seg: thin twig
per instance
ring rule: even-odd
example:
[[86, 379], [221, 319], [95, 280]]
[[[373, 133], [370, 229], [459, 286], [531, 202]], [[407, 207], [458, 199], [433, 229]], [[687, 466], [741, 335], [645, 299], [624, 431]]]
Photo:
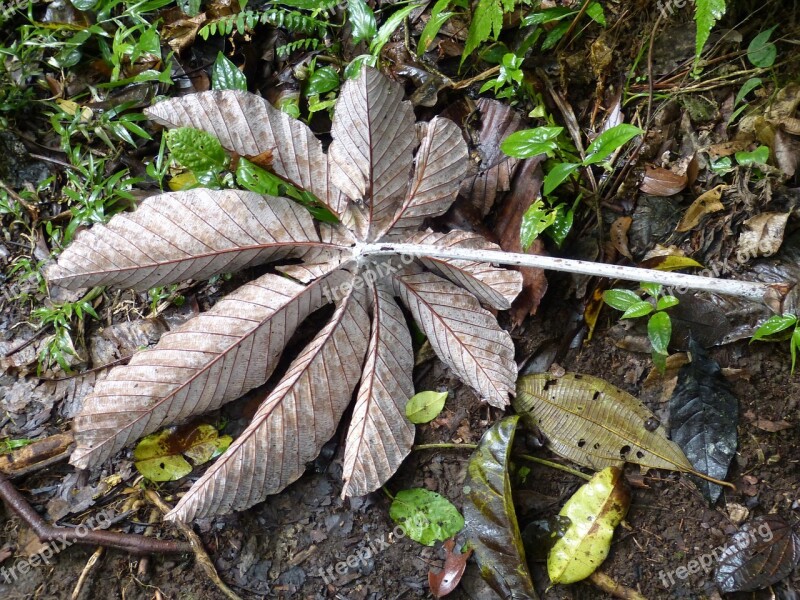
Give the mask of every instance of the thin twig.
[[86, 531], [48, 525], [32, 507], [24, 497], [4, 476], [0, 473], [0, 499], [28, 525], [42, 542], [60, 542], [64, 547], [74, 544], [99, 545], [123, 550], [134, 554], [173, 553], [183, 553], [192, 551], [190, 544], [182, 542], [149, 538], [137, 535], [84, 528]]
[[[179, 521], [175, 521], [175, 524], [184, 536], [188, 539], [197, 561], [208, 576], [220, 590], [223, 594], [231, 600], [241, 600], [241, 598], [222, 581], [217, 572], [210, 557], [205, 550], [199, 537], [188, 525]], [[146, 497], [161, 511], [165, 514], [169, 512], [172, 507], [162, 500], [158, 493], [153, 490], [146, 490]]]
[[98, 562], [104, 551], [104, 546], [99, 546], [87, 562], [80, 575], [77, 583], [71, 595], [71, 600], [76, 600], [79, 598], [89, 574]]
[[568, 473], [572, 475], [588, 481], [592, 480], [592, 476], [562, 464], [525, 454], [514, 454], [518, 457], [528, 461]]
[[363, 245], [360, 249], [361, 255], [400, 255], [474, 261], [506, 265], [530, 267], [640, 282], [649, 282], [680, 289], [705, 291], [751, 299], [768, 303], [772, 307], [781, 301], [792, 286], [787, 284], [768, 284], [756, 282], [720, 279], [680, 273], [553, 257], [506, 252], [460, 248], [443, 248], [438, 246], [402, 243], [372, 243]]

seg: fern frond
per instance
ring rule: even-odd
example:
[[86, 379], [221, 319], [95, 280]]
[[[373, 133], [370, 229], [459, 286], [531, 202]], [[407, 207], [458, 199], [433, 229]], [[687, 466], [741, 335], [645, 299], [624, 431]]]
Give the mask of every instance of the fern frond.
[[316, 50], [321, 45], [321, 41], [316, 38], [303, 38], [277, 47], [276, 50], [278, 57], [285, 58], [296, 51], [301, 50], [305, 51]]
[[203, 39], [207, 39], [209, 35], [230, 35], [235, 29], [241, 36], [259, 24], [266, 24], [285, 29], [291, 32], [309, 34], [317, 33], [322, 36], [330, 24], [326, 21], [311, 17], [300, 12], [276, 8], [263, 11], [246, 10], [235, 14], [222, 17], [211, 22], [202, 27], [198, 33]]

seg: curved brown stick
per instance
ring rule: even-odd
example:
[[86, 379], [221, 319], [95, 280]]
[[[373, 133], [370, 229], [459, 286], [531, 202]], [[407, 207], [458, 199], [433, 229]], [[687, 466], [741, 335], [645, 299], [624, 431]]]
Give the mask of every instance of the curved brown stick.
[[87, 528], [79, 534], [77, 529], [73, 529], [48, 525], [32, 507], [20, 492], [8, 481], [4, 475], [0, 474], [0, 498], [6, 503], [7, 507], [19, 515], [22, 520], [30, 527], [42, 542], [60, 542], [64, 547], [74, 544], [98, 545], [122, 550], [135, 554], [172, 553], [188, 553], [193, 551], [189, 543], [155, 539], [142, 536], [101, 530], [91, 530]]
[[45, 467], [65, 459], [69, 457], [69, 449], [74, 440], [71, 432], [66, 432], [42, 439], [6, 454], [0, 456], [0, 473], [11, 479]]

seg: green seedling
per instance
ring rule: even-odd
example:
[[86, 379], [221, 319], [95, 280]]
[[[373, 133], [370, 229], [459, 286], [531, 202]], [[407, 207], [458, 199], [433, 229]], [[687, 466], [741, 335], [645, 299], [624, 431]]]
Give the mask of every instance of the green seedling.
[[666, 359], [668, 355], [668, 348], [672, 332], [672, 325], [671, 320], [666, 310], [677, 305], [679, 301], [675, 296], [663, 293], [663, 286], [651, 283], [640, 283], [645, 298], [628, 289], [613, 289], [603, 292], [603, 301], [610, 306], [623, 312], [621, 318], [626, 319], [641, 318], [649, 316], [647, 327], [648, 336], [652, 347], [652, 356], [654, 364], [663, 372], [666, 367]]

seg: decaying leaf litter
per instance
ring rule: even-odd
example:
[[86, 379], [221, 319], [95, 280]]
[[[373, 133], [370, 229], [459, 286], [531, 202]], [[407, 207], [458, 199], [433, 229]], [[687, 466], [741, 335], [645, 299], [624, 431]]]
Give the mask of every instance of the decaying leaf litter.
[[[346, 56], [368, 64], [374, 60], [391, 76], [400, 76], [409, 98], [417, 105], [417, 117], [430, 124], [421, 128], [419, 136], [409, 135], [390, 150], [402, 152], [421, 142], [415, 163], [425, 162], [423, 150], [433, 152], [437, 124], [456, 123], [473, 155], [472, 170], [461, 186], [460, 196], [447, 213], [428, 223], [435, 233], [412, 234], [414, 244], [489, 247], [485, 244], [496, 241], [503, 250], [520, 252], [520, 215], [529, 227], [533, 217], [545, 233], [528, 251], [622, 264], [667, 265], [686, 254], [701, 263], [709, 275], [738, 276], [773, 283], [797, 281], [793, 238], [793, 130], [797, 91], [790, 85], [777, 85], [791, 70], [791, 60], [772, 84], [752, 80], [769, 67], [769, 39], [753, 21], [745, 21], [734, 30], [745, 42], [724, 36], [712, 38], [709, 56], [722, 56], [724, 51], [738, 48], [753, 68], [739, 79], [720, 79], [704, 85], [702, 76], [694, 83], [672, 78], [692, 67], [692, 52], [673, 42], [692, 27], [678, 24], [691, 18], [691, 10], [656, 23], [647, 9], [633, 9], [633, 16], [606, 5], [603, 19], [609, 20], [602, 28], [595, 7], [558, 7], [553, 21], [538, 17], [536, 9], [522, 9], [523, 25], [529, 27], [544, 23], [545, 43], [557, 59], [556, 68], [544, 70], [533, 52], [522, 66], [523, 82], [532, 88], [510, 114], [507, 107], [511, 95], [501, 93], [504, 84], [485, 86], [477, 114], [462, 91], [471, 78], [470, 71], [456, 72], [460, 49], [472, 29], [468, 15], [454, 14], [446, 18], [431, 50], [440, 67], [435, 72], [404, 51], [404, 26], [413, 44], [427, 22], [442, 20], [443, 5], [426, 8], [403, 24], [403, 17], [393, 19], [397, 31], [388, 31], [390, 7], [383, 7], [374, 21], [360, 3], [352, 2], [348, 12], [353, 39], [376, 37], [368, 48], [347, 48]], [[791, 594], [795, 539], [789, 528], [774, 521], [785, 551], [775, 554], [756, 549], [721, 562], [717, 573], [699, 570], [682, 578], [676, 570], [725, 543], [740, 525], [743, 532], [757, 531], [764, 515], [774, 513], [791, 524], [797, 499], [792, 468], [793, 421], [797, 408], [793, 396], [794, 381], [788, 373], [795, 350], [792, 323], [783, 328], [783, 349], [736, 340], [748, 340], [770, 316], [768, 307], [723, 296], [687, 293], [679, 295], [680, 303], [670, 310], [674, 323], [671, 352], [688, 349], [692, 337], [706, 346], [725, 343], [711, 353], [726, 370], [707, 364], [693, 375], [701, 387], [716, 386], [740, 402], [738, 450], [728, 479], [737, 485], [736, 493], [726, 489], [715, 509], [707, 508], [694, 485], [664, 470], [639, 474], [637, 469], [626, 468], [627, 479], [633, 486], [634, 501], [627, 518], [630, 529], [617, 531], [609, 558], [602, 567], [616, 583], [655, 599], [670, 594], [710, 594], [714, 580], [719, 590], [754, 589], [778, 583], [779, 593]], [[235, 516], [199, 520], [200, 530], [222, 576], [240, 595], [254, 594], [299, 597], [341, 593], [365, 597], [372, 592], [392, 597], [399, 591], [422, 594], [427, 586], [429, 562], [446, 558], [444, 551], [427, 551], [413, 541], [391, 538], [389, 544], [374, 543], [395, 525], [388, 518], [388, 499], [379, 492], [363, 498], [339, 499], [343, 480], [359, 472], [359, 455], [348, 450], [346, 428], [335, 435], [333, 425], [325, 425], [325, 437], [340, 441], [339, 447], [315, 439], [308, 454], [322, 453], [312, 468], [323, 473], [307, 474], [283, 493]], [[511, 314], [514, 327], [501, 311], [498, 322], [511, 332], [516, 360], [527, 373], [548, 372], [547, 379], [570, 378], [562, 370], [593, 375], [631, 392], [645, 401], [651, 414], [640, 425], [646, 431], [669, 428], [671, 415], [691, 405], [692, 389], [684, 364], [702, 353], [671, 356], [664, 374], [652, 370], [647, 354], [637, 355], [639, 349], [649, 352], [647, 333], [600, 310], [595, 310], [593, 339], [582, 347], [581, 313], [604, 288], [619, 283], [556, 275], [542, 276], [542, 272], [523, 272], [523, 293]], [[193, 274], [189, 269], [174, 281], [192, 280], [148, 296], [93, 288], [88, 295], [54, 297], [56, 301], [87, 299], [81, 310], [99, 310], [111, 326], [102, 330], [88, 317], [81, 316], [73, 339], [76, 356], [68, 355], [67, 366], [76, 369], [125, 361], [140, 346], [151, 346], [161, 338], [167, 344], [175, 329], [199, 336], [184, 324], [234, 312], [238, 318], [247, 313], [230, 309], [230, 301], [242, 300], [250, 278], [212, 278], [210, 284], [200, 282], [216, 272], [225, 273], [243, 268], [250, 274], [287, 286], [291, 282], [254, 265], [271, 253], [275, 240], [258, 240], [249, 255], [236, 259], [242, 222], [252, 222], [248, 216], [245, 220], [231, 219], [225, 237], [234, 241], [221, 252], [233, 262], [202, 265], [191, 255], [178, 262], [178, 269], [199, 268]], [[320, 216], [319, 208], [341, 206], [345, 195], [354, 200], [342, 222], [364, 240], [370, 236], [372, 214], [365, 218], [372, 204], [361, 201], [366, 191], [380, 199], [382, 189], [358, 183], [372, 180], [345, 167], [346, 172], [319, 177], [320, 172], [289, 171], [306, 152], [317, 152], [315, 138], [274, 112], [277, 130], [292, 132], [291, 139], [301, 144], [302, 151], [284, 155], [249, 146], [246, 138], [229, 137], [206, 122], [189, 124], [209, 127], [234, 155], [228, 155], [215, 173], [191, 173], [193, 178], [212, 186], [217, 179], [225, 183], [226, 172], [247, 189], [245, 175], [256, 175], [258, 193], [276, 189], [293, 200], [276, 200], [270, 208], [282, 215], [288, 210], [306, 225]], [[63, 371], [54, 366], [57, 361], [46, 362], [42, 381], [35, 378], [37, 356], [47, 349], [49, 330], [4, 360], [5, 407], [10, 417], [3, 430], [12, 440], [33, 439], [62, 430], [68, 421], [83, 414], [83, 400], [99, 378], [101, 391], [106, 371], [92, 371], [85, 376], [62, 380]], [[131, 484], [137, 473], [128, 455], [121, 454], [103, 464], [103, 470], [77, 476], [66, 465], [52, 467], [21, 480], [52, 519], [79, 522], [81, 518], [113, 505], [124, 518], [118, 527], [134, 532], [143, 532], [154, 511]], [[467, 368], [448, 370], [437, 360], [425, 357], [438, 355], [446, 360], [448, 348], [436, 343], [424, 326], [434, 352], [426, 352], [419, 335], [400, 346], [413, 346], [418, 364], [412, 374], [412, 354], [404, 352], [399, 363], [408, 367], [402, 389], [421, 391], [438, 389], [451, 391], [443, 412], [417, 431], [417, 443], [476, 443], [485, 429], [497, 420], [501, 413], [488, 410], [468, 387], [480, 389], [480, 375], [470, 375]], [[252, 90], [262, 88], [268, 98], [291, 114], [291, 82], [303, 81], [296, 70], [277, 98], [263, 82], [288, 80], [276, 66], [301, 65], [310, 71], [315, 90], [325, 89], [328, 73], [308, 61], [320, 52], [310, 44], [296, 44], [296, 53], [281, 61], [274, 52], [268, 70], [253, 76], [251, 53], [227, 49], [228, 56], [245, 63], [243, 71], [226, 71], [216, 52], [206, 50], [202, 34], [194, 41], [184, 36], [177, 45], [197, 59], [205, 52], [214, 64], [212, 83], [235, 88], [243, 83]], [[468, 453], [457, 449], [434, 449], [412, 453], [397, 476], [387, 484], [394, 494], [403, 489], [424, 488], [437, 492], [460, 506], [468, 503], [460, 488], [467, 470]], [[522, 523], [555, 514], [581, 483], [578, 479], [513, 458], [509, 475], [516, 491], [515, 502]], [[452, 279], [464, 288], [465, 274], [481, 273], [477, 283], [465, 288], [478, 296], [485, 308], [468, 302], [474, 313], [493, 318], [486, 309], [504, 309], [517, 290], [493, 295], [493, 276], [510, 271], [497, 268], [484, 271], [480, 263], [448, 262], [446, 258], [430, 256], [419, 259], [421, 271], [408, 276]], [[635, 141], [612, 159], [616, 168], [607, 178], [600, 169], [592, 171], [591, 138], [581, 137], [605, 121], [607, 129], [623, 120], [641, 125], [646, 104], [641, 101], [652, 91], [654, 126], [649, 128], [641, 146]], [[563, 125], [576, 149], [569, 149], [563, 140], [546, 163], [541, 155], [520, 159], [504, 159], [498, 147], [504, 136], [491, 134], [545, 124], [553, 128]], [[340, 303], [336, 311], [323, 314], [310, 307], [311, 323], [283, 336], [291, 351], [282, 364], [265, 365], [256, 379], [265, 381], [274, 367], [279, 377], [302, 364], [302, 347], [315, 348], [326, 324], [348, 318]], [[4, 211], [4, 224], [9, 223], [5, 242], [15, 242], [23, 224], [33, 224], [36, 259], [44, 260], [51, 249], [63, 246], [37, 219], [36, 204], [5, 183], [4, 190], [21, 210], [21, 218]], [[258, 405], [275, 394], [281, 385], [275, 376], [262, 391], [258, 389], [205, 423], [238, 437], [260, 419]], [[320, 244], [303, 256], [303, 263], [287, 264], [282, 271], [300, 280], [316, 281], [331, 260], [330, 247], [343, 244], [336, 227], [323, 224], [304, 229]], [[602, 59], [604, 49], [614, 53], [627, 66], [637, 51], [646, 53], [646, 69], [639, 63], [644, 82], [628, 82], [626, 94], [641, 94], [612, 110], [615, 95], [611, 62]], [[614, 589], [599, 576], [592, 583], [548, 588], [542, 562], [532, 562], [533, 584], [543, 597], [602, 597], [602, 589]], [[514, 82], [514, 60], [499, 61], [503, 68], [492, 69], [488, 54], [463, 61], [474, 75], [487, 70], [487, 77], [472, 80], [473, 91], [498, 74]], [[551, 182], [564, 174], [567, 188], [548, 201], [570, 199], [550, 217], [546, 205], [527, 211], [543, 180]], [[33, 331], [18, 324], [24, 317], [24, 307], [18, 302], [8, 304], [6, 350], [15, 349], [31, 338]], [[231, 191], [185, 192], [187, 198], [205, 197], [213, 208], [219, 198], [235, 207], [237, 198], [258, 203], [254, 193]], [[288, 40], [276, 12], [257, 22], [275, 33], [267, 43], [254, 36], [248, 41], [256, 46], [285, 44]], [[492, 24], [508, 49], [520, 43], [514, 32], [523, 32], [522, 25], [509, 18]], [[352, 319], [353, 325], [362, 328], [366, 359], [381, 356], [376, 328], [363, 329], [367, 319]], [[480, 584], [468, 567], [462, 584], [450, 597], [481, 597]], [[362, 306], [392, 305], [391, 293], [408, 303], [401, 291], [377, 289]], [[375, 554], [340, 573], [334, 567], [370, 543]], [[73, 573], [73, 583], [84, 568], [80, 555], [69, 554], [54, 568]], [[24, 525], [7, 549], [35, 556], [37, 546], [26, 542]], [[651, 31], [657, 33], [654, 46], [633, 46], [617, 33], [636, 30], [640, 44]], [[127, 275], [113, 283], [117, 288], [134, 287], [129, 278], [138, 257], [128, 254], [133, 263], [116, 263]], [[102, 579], [87, 569], [91, 589], [81, 588], [83, 593], [104, 595]], [[11, 590], [34, 589], [42, 574], [35, 570]], [[339, 134], [354, 141], [338, 151], [357, 149], [357, 128], [343, 126]], [[403, 177], [390, 177], [401, 164], [387, 164], [390, 176], [378, 178], [406, 189]], [[713, 189], [720, 191], [719, 182], [725, 183], [720, 197], [690, 206], [691, 202]], [[622, 189], [611, 186], [646, 169], [640, 192], [635, 192], [637, 179], [630, 179]], [[349, 422], [358, 422], [359, 406], [370, 401], [359, 391]], [[319, 129], [327, 156], [336, 156], [336, 143], [328, 147], [327, 126]], [[182, 226], [199, 204], [179, 204]], [[310, 189], [321, 204], [284, 187], [298, 182], [300, 191]], [[553, 441], [540, 436], [525, 453], [549, 456], [535, 447]], [[167, 571], [155, 559], [155, 585], [169, 593], [166, 580], [158, 584], [159, 574]], [[471, 16], [474, 23], [488, 15], [486, 6], [477, 3]], [[180, 562], [179, 575], [191, 581], [191, 559]], [[597, 28], [574, 29], [586, 12]], [[304, 471], [302, 462], [278, 480], [289, 481]], [[330, 297], [357, 297], [353, 289], [329, 291]], [[207, 87], [202, 73], [191, 80], [194, 92]], [[544, 100], [542, 108], [525, 117], [537, 95]], [[220, 215], [200, 211], [199, 223], [210, 223]], [[493, 119], [515, 121], [511, 129], [491, 126]], [[332, 198], [328, 181], [334, 181], [345, 194]], [[133, 73], [143, 61], [131, 53], [128, 68]], [[167, 202], [182, 197], [170, 195], [161, 215], [176, 217]], [[125, 592], [143, 594], [131, 576]], [[792, 312], [795, 300], [791, 292], [784, 302], [784, 311]], [[277, 173], [284, 181], [264, 180], [262, 171]], [[161, 524], [151, 527], [169, 537], [179, 537]], [[112, 556], [99, 568], [106, 569], [123, 562]], [[365, 366], [365, 371], [380, 379], [380, 366]], [[394, 322], [412, 323], [396, 308]], [[131, 215], [156, 205], [153, 197]], [[177, 297], [190, 299], [181, 307], [170, 306]], [[196, 18], [188, 27], [196, 32], [204, 20]], [[383, 481], [394, 469], [390, 467], [372, 481]], [[631, 219], [627, 225], [611, 227], [622, 216]], [[573, 232], [560, 237], [568, 217]], [[187, 490], [187, 485], [179, 483], [165, 493]], [[634, 113], [626, 117], [612, 116], [621, 108]], [[134, 325], [130, 333], [118, 328], [130, 320]], [[143, 186], [148, 196], [158, 189], [151, 183]], [[256, 490], [245, 503], [262, 497], [263, 490]], [[18, 257], [8, 252], [10, 266], [19, 265]], [[71, 583], [59, 587], [67, 595], [76, 586]], [[309, 109], [321, 98], [304, 97]], [[248, 534], [254, 527], [269, 533], [264, 536]], [[248, 121], [248, 127], [259, 127], [266, 119]], [[697, 457], [683, 446], [695, 469]], [[48, 326], [57, 333], [63, 330], [55, 320]], [[791, 40], [792, 26], [789, 22], [783, 35]], [[557, 36], [559, 26], [567, 40], [559, 44]], [[410, 551], [420, 562], [402, 560]], [[723, 125], [741, 115], [741, 120], [726, 129]], [[583, 203], [573, 204], [577, 194], [587, 196]], [[764, 147], [772, 159], [768, 165], [762, 157]], [[357, 167], [357, 161], [340, 160], [341, 164]], [[629, 152], [636, 147], [640, 153], [631, 161]], [[80, 233], [78, 241], [89, 239], [92, 233]], [[229, 34], [240, 27], [233, 19]], [[204, 12], [205, 19], [216, 18], [213, 12]], [[179, 154], [177, 147], [169, 147], [175, 157]], [[135, 358], [121, 373], [136, 365]], [[569, 179], [577, 171], [582, 180]], [[220, 334], [231, 333], [220, 324]], [[222, 505], [229, 503], [221, 490]], [[343, 87], [337, 95], [348, 98]], [[648, 89], [648, 74], [655, 83]], [[178, 231], [163, 231], [166, 238]], [[584, 166], [559, 168], [558, 164]], [[457, 536], [459, 548], [466, 539]], [[215, 103], [203, 108], [216, 111]], [[376, 125], [381, 122], [380, 114], [374, 116]], [[740, 110], [752, 106], [753, 114]], [[149, 320], [135, 320], [149, 313]], [[312, 114], [324, 116], [324, 108]], [[192, 480], [203, 474], [200, 467]], [[336, 116], [332, 135], [336, 139]], [[217, 169], [213, 155], [209, 164]], [[495, 404], [506, 404], [495, 396]], [[37, 161], [23, 155], [23, 161]], [[117, 217], [117, 223], [131, 217]], [[598, 214], [603, 227], [597, 228]], [[150, 287], [144, 278], [141, 287]]]

